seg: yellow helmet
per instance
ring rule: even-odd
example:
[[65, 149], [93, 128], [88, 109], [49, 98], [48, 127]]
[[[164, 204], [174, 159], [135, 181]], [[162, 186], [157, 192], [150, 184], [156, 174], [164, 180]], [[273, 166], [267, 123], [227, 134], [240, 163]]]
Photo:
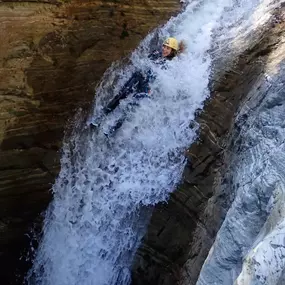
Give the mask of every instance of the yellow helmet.
[[164, 42], [163, 45], [167, 46], [175, 50], [176, 52], [178, 49], [178, 42], [175, 38], [171, 37], [167, 38]]

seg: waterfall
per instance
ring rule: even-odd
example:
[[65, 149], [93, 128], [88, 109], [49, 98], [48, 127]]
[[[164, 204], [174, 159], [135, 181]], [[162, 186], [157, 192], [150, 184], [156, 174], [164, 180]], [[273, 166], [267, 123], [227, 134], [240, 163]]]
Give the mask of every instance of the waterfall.
[[[103, 132], [116, 122], [128, 100], [124, 102], [113, 112], [104, 118], [98, 131], [79, 125], [65, 142], [61, 160], [61, 171], [53, 187], [54, 198], [45, 215], [42, 238], [34, 260], [33, 266], [27, 277], [28, 284], [55, 285], [126, 285], [131, 283], [130, 269], [134, 255], [144, 234], [153, 206], [159, 202], [167, 201], [168, 197], [180, 180], [185, 163], [184, 152], [196, 138], [196, 128], [190, 128], [189, 123], [195, 119], [195, 112], [203, 107], [203, 103], [209, 94], [208, 87], [213, 56], [210, 52], [211, 47], [216, 46], [214, 57], [218, 57], [221, 50], [218, 43], [226, 42], [224, 30], [231, 30], [231, 34], [227, 32], [228, 38], [233, 37], [240, 31], [235, 31], [236, 23], [243, 20], [260, 1], [249, 1], [199, 0], [189, 2], [182, 13], [172, 19], [163, 27], [147, 36], [130, 58], [130, 62], [127, 66], [114, 65], [106, 73], [96, 91], [94, 110], [88, 121], [96, 119], [101, 109], [120, 89], [135, 69], [145, 70], [152, 69], [157, 78], [151, 85], [151, 98], [144, 98], [137, 107], [129, 113], [124, 123], [114, 136], [106, 137]], [[168, 36], [174, 36], [179, 40], [184, 40], [187, 47], [186, 51], [168, 63], [166, 70], [154, 65], [147, 57], [155, 41], [160, 47], [162, 40]], [[215, 34], [219, 41], [215, 45]]]

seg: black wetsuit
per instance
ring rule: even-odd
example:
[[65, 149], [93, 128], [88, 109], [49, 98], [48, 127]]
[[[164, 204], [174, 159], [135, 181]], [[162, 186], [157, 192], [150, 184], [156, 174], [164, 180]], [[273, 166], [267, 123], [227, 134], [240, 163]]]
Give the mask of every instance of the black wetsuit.
[[107, 105], [103, 110], [104, 113], [107, 114], [113, 111], [119, 105], [121, 100], [126, 99], [130, 94], [134, 94], [134, 98], [136, 94], [148, 94], [150, 90], [149, 87], [150, 79], [148, 75], [147, 76], [143, 75], [140, 71], [135, 71], [137, 72], [133, 73], [131, 78], [126, 82], [121, 90]]
[[[131, 77], [124, 85], [121, 90], [107, 105], [104, 109], [104, 113], [107, 114], [113, 111], [119, 104], [121, 100], [127, 98], [130, 94], [134, 94], [134, 98], [139, 99], [146, 97], [149, 94], [150, 90], [149, 84], [155, 80], [155, 76], [153, 74], [151, 70], [150, 70], [144, 74], [140, 71], [134, 72]], [[162, 57], [162, 53], [158, 51], [154, 51], [148, 56], [154, 63], [162, 66], [162, 68], [165, 68], [165, 64], [167, 60], [170, 60], [175, 56], [173, 55], [166, 57]], [[145, 94], [145, 96], [142, 95]]]
[[[110, 113], [116, 109], [119, 105], [121, 100], [125, 99], [132, 94], [134, 101], [128, 104], [132, 106], [137, 105], [138, 100], [147, 97], [150, 91], [150, 87], [149, 84], [155, 80], [155, 76], [150, 69], [148, 72], [144, 73], [137, 71], [133, 73], [131, 77], [124, 85], [119, 92], [103, 109], [103, 113], [106, 115]], [[161, 67], [166, 69], [165, 64], [167, 60], [171, 60], [174, 56], [174, 55], [167, 57], [162, 57], [162, 53], [158, 51], [155, 51], [149, 55], [149, 59], [151, 59], [154, 63], [163, 66]], [[112, 132], [118, 129], [122, 124], [126, 117], [124, 117], [118, 121], [111, 131]]]

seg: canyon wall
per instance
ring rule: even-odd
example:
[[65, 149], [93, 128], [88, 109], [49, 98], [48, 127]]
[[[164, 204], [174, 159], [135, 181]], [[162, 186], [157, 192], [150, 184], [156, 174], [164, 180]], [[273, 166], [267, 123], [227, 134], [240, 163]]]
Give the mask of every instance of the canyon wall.
[[[127, 56], [151, 30], [165, 22], [182, 8], [178, 0], [129, 0], [111, 1], [47, 0], [45, 1], [1, 1], [0, 6], [0, 36], [1, 40], [0, 51], [0, 144], [1, 148], [0, 157], [0, 264], [1, 268], [0, 283], [6, 285], [20, 283], [25, 261], [19, 261], [20, 251], [26, 246], [29, 239], [26, 235], [39, 213], [43, 211], [51, 198], [50, 189], [59, 171], [59, 151], [67, 122], [79, 108], [86, 110], [91, 106], [95, 93], [95, 87], [105, 70], [115, 61]], [[18, 281], [14, 280], [19, 274]]]

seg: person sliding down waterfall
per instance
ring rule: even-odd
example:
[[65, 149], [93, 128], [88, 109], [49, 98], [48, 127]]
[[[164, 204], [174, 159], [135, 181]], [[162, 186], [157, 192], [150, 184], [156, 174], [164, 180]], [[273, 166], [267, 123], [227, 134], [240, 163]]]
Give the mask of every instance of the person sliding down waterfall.
[[[132, 99], [130, 103], [127, 104], [127, 109], [138, 104], [139, 99], [149, 97], [150, 93], [150, 85], [155, 79], [155, 77], [150, 69], [148, 72], [144, 74], [140, 71], [134, 72], [131, 77], [124, 85], [118, 94], [104, 107], [102, 111], [102, 115], [107, 115], [115, 110], [120, 104], [121, 100], [126, 99], [130, 95], [132, 95]], [[164, 68], [166, 68], [166, 62], [172, 59], [184, 50], [184, 43], [182, 42], [178, 44], [178, 41], [172, 37], [168, 37], [163, 43], [161, 51], [155, 51], [150, 54], [149, 57], [154, 63], [160, 65]], [[107, 132], [105, 132], [105, 135], [109, 135], [117, 130], [123, 123], [126, 117], [126, 113], [122, 118], [117, 121], [115, 125]], [[91, 125], [93, 127], [98, 127], [101, 123], [92, 122]], [[102, 117], [101, 115], [99, 119]]]

